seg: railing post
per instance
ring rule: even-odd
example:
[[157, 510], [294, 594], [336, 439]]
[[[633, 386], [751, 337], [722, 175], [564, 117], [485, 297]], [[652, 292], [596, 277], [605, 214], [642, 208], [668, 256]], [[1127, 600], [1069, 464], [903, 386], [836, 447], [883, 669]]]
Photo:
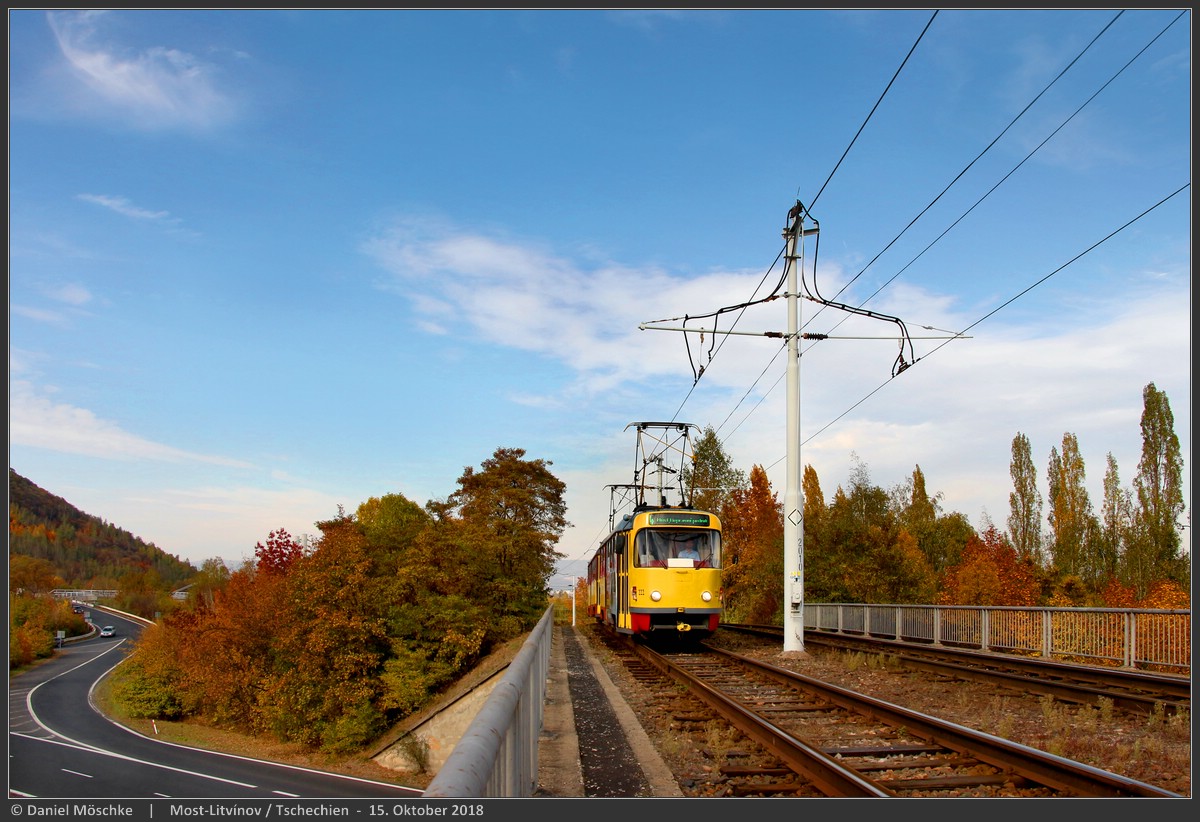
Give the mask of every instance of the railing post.
[[1135, 667], [1135, 663], [1137, 650], [1136, 613], [1132, 611], [1127, 611], [1124, 616], [1124, 635], [1125, 639], [1124, 648], [1124, 665], [1131, 668]]
[[1042, 621], [1042, 657], [1049, 659], [1052, 657], [1053, 649], [1053, 626], [1052, 622], [1053, 616], [1049, 609], [1041, 609]]

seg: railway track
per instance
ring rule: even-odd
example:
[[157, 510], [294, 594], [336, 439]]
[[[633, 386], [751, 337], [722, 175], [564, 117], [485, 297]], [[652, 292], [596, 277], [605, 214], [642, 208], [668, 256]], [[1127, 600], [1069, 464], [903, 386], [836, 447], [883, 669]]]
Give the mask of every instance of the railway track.
[[[942, 647], [936, 648], [907, 643], [806, 630], [805, 645], [832, 649], [882, 654], [910, 668], [965, 680], [984, 682], [1076, 704], [1103, 705], [1107, 703], [1120, 710], [1146, 715], [1161, 713], [1167, 715], [1190, 711], [1190, 681], [1184, 677], [1140, 671], [1081, 665], [1017, 656], [1003, 656]], [[783, 629], [775, 626], [723, 624], [721, 629], [775, 639], [781, 638]]]
[[[962, 795], [1009, 797], [1174, 797], [1178, 794], [877, 700], [727, 651], [703, 647], [692, 652], [663, 654], [639, 644], [627, 643], [612, 646], [634, 677], [655, 691], [662, 709], [671, 712], [674, 724], [725, 738], [721, 767], [722, 796], [799, 796], [900, 797]], [[729, 729], [728, 735], [716, 733], [718, 727]]]

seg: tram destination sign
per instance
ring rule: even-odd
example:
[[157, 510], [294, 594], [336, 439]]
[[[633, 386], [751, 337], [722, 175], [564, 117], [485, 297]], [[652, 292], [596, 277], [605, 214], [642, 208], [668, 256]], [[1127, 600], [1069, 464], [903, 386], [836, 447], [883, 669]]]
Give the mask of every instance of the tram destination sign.
[[698, 513], [672, 512], [649, 513], [649, 526], [662, 525], [706, 527], [710, 526], [710, 515]]

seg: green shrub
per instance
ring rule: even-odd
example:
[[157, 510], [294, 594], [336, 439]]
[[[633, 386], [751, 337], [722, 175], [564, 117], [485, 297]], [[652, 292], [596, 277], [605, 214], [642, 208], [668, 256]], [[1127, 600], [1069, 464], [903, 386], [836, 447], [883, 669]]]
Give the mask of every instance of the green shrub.
[[174, 684], [169, 677], [149, 673], [135, 658], [113, 672], [112, 696], [131, 717], [146, 719], [179, 719], [185, 712]]

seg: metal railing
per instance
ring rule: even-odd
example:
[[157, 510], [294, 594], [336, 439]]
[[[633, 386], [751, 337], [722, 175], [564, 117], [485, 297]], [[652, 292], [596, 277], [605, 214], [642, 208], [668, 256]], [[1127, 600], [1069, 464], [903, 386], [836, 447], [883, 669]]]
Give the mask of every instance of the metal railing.
[[827, 603], [804, 603], [804, 629], [866, 635], [873, 638], [951, 646], [1003, 654], [1034, 655], [1049, 659], [1155, 670], [1186, 675], [1190, 673], [1190, 610], [906, 605]]
[[424, 797], [531, 797], [536, 788], [538, 776], [538, 744], [543, 722], [543, 712], [551, 650], [554, 608], [550, 606], [542, 617], [445, 762], [423, 793]]

